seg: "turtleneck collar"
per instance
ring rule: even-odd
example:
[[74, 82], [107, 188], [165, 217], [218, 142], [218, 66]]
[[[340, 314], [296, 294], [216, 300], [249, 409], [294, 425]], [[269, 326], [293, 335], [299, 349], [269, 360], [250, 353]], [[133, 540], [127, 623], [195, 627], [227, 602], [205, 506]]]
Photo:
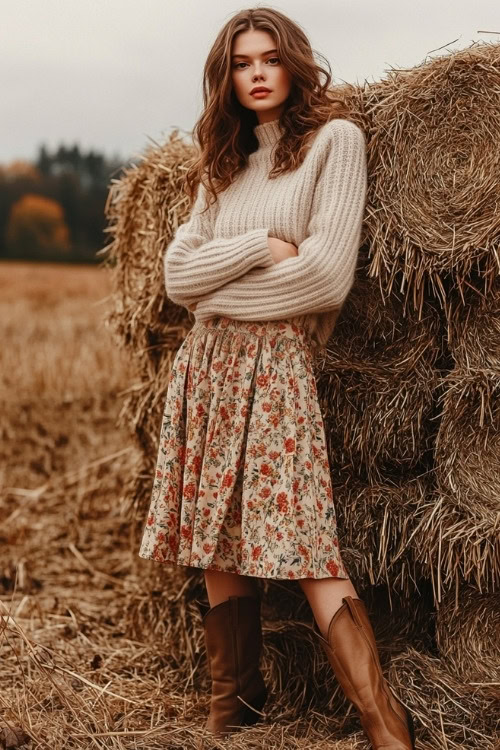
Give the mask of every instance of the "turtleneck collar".
[[254, 126], [254, 134], [256, 135], [259, 145], [259, 150], [268, 147], [272, 147], [280, 138], [283, 131], [279, 124], [279, 118], [275, 118], [277, 119]]

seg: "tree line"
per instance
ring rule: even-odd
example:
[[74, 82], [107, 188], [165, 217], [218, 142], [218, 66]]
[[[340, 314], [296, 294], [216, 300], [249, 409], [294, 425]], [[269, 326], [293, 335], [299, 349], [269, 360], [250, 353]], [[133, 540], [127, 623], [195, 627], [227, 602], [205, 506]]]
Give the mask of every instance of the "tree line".
[[40, 146], [35, 162], [17, 160], [5, 165], [0, 165], [0, 259], [39, 260], [90, 263], [102, 262], [103, 255], [96, 255], [106, 244], [104, 209], [111, 179], [120, 177], [121, 170], [131, 165], [131, 160], [125, 163], [116, 157], [108, 158], [94, 150], [84, 152], [76, 145], [69, 147], [62, 145], [52, 152], [44, 145]]

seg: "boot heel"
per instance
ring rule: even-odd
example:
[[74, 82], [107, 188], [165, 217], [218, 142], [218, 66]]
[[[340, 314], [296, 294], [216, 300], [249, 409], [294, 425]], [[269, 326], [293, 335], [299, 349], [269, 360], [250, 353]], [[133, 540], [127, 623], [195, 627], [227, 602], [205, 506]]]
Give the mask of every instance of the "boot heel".
[[268, 697], [268, 693], [267, 689], [262, 693], [252, 702], [256, 710], [256, 711], [246, 706], [243, 715], [242, 722], [242, 726], [250, 726], [256, 723], [261, 717], [259, 713], [262, 709], [265, 704]]

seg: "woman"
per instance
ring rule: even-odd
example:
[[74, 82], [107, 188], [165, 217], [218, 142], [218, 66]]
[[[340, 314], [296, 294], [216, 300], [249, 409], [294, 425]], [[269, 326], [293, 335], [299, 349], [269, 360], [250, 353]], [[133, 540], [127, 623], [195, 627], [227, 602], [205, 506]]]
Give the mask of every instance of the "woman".
[[189, 220], [179, 227], [163, 258], [168, 298], [194, 312], [195, 323], [177, 352], [167, 392], [151, 505], [140, 550], [140, 557], [203, 569], [210, 607], [199, 602], [212, 678], [212, 699], [206, 730], [221, 735], [256, 722], [269, 694], [259, 669], [262, 640], [258, 578], [297, 579], [314, 613], [315, 631], [346, 694], [358, 710], [362, 725], [374, 749], [403, 750], [414, 747], [412, 718], [383, 679], [373, 632], [363, 602], [359, 599], [341, 557], [322, 417], [319, 407], [312, 363], [313, 349], [326, 343], [354, 280], [365, 203], [367, 180], [365, 138], [360, 128], [347, 118], [345, 104], [331, 95], [330, 74], [315, 63], [310, 45], [301, 28], [279, 11], [261, 7], [238, 12], [221, 30], [205, 62], [204, 111], [195, 129], [200, 146], [199, 157], [187, 173], [186, 184], [194, 204]]

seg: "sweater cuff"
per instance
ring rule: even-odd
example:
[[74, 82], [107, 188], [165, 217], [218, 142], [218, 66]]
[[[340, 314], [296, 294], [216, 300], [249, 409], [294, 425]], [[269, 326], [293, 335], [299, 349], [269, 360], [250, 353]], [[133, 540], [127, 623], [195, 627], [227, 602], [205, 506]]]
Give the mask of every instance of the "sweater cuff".
[[259, 267], [266, 267], [274, 265], [275, 262], [269, 248], [268, 242], [269, 228], [263, 228], [261, 229], [256, 229], [249, 233], [255, 242], [253, 257], [255, 261], [254, 266]]

